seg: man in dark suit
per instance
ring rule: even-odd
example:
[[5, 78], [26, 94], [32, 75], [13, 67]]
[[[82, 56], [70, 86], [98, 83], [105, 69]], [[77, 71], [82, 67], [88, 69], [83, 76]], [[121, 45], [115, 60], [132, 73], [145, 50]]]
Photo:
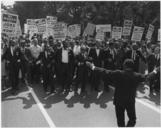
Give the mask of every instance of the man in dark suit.
[[144, 58], [142, 54], [138, 49], [138, 45], [135, 43], [133, 44], [132, 45], [132, 49], [127, 51], [125, 54], [125, 59], [127, 59], [128, 58], [133, 60], [134, 62], [134, 71], [137, 72], [139, 71], [139, 59], [142, 59], [146, 64], [146, 59]]
[[131, 127], [135, 126], [136, 122], [135, 102], [136, 90], [139, 83], [145, 81], [145, 76], [139, 73], [134, 72], [133, 70], [134, 64], [133, 60], [129, 59], [127, 59], [126, 61], [125, 59], [123, 66], [123, 70], [117, 70], [113, 71], [104, 69], [102, 68], [96, 67], [92, 64], [88, 62], [86, 64], [94, 71], [98, 73], [103, 77], [105, 78], [107, 77], [111, 79], [113, 84], [115, 85], [114, 102], [116, 114], [117, 119], [117, 123], [119, 127], [125, 127], [125, 109], [127, 112], [127, 114], [129, 118], [129, 120], [126, 126]]
[[[116, 60], [116, 51], [114, 47], [114, 43], [112, 42], [110, 42], [109, 45], [110, 46], [105, 49], [104, 50], [103, 54], [104, 66], [105, 69], [114, 70], [116, 66], [115, 64]], [[111, 85], [112, 84], [110, 79], [108, 77], [107, 79], [103, 79], [104, 83], [104, 89], [105, 91], [109, 91], [109, 85]]]
[[46, 43], [44, 46], [44, 49], [40, 54], [38, 58], [37, 63], [41, 63], [42, 67], [42, 71], [43, 83], [43, 87], [45, 92], [47, 92], [47, 90], [50, 86], [50, 90], [51, 94], [53, 92], [55, 92], [55, 86], [53, 85], [54, 83], [53, 84], [54, 80], [54, 73], [55, 73], [52, 68], [53, 68], [54, 62], [55, 64], [54, 57], [54, 53], [51, 52], [49, 48], [49, 45], [48, 47]]
[[68, 93], [70, 89], [70, 85], [72, 82], [72, 74], [73, 68], [72, 70], [74, 63], [74, 55], [72, 50], [68, 48], [68, 44], [64, 41], [63, 42], [63, 48], [58, 49], [56, 52], [56, 64], [58, 69], [57, 70], [57, 74], [59, 71], [59, 75], [58, 77], [59, 81], [62, 86], [62, 91], [64, 91], [64, 93]]
[[20, 68], [22, 60], [22, 55], [19, 47], [15, 47], [15, 43], [16, 43], [14, 40], [10, 40], [9, 45], [10, 45], [9, 48], [7, 48], [6, 52], [3, 54], [2, 59], [3, 60], [4, 58], [7, 62], [7, 66], [9, 71], [9, 79], [11, 84], [12, 90], [12, 94], [15, 94], [18, 89], [19, 73]]
[[[88, 55], [91, 59], [92, 57], [92, 61], [94, 64], [95, 65], [99, 67], [102, 67], [103, 66], [102, 62], [103, 64], [103, 51], [100, 47], [100, 43], [99, 42], [95, 42], [97, 43], [92, 45], [96, 45], [96, 47], [92, 47], [89, 52], [89, 55]], [[101, 77], [97, 74], [92, 72], [91, 77], [91, 82], [92, 90], [99, 91], [99, 86], [101, 79]]]
[[77, 55], [76, 60], [78, 68], [76, 74], [76, 78], [74, 80], [75, 90], [75, 94], [77, 94], [78, 89], [78, 85], [81, 84], [82, 84], [81, 89], [81, 94], [86, 93], [86, 87], [85, 85], [87, 84], [88, 76], [88, 67], [86, 65], [86, 61], [89, 61], [88, 56], [87, 50], [85, 46], [81, 46], [80, 51], [81, 52]]

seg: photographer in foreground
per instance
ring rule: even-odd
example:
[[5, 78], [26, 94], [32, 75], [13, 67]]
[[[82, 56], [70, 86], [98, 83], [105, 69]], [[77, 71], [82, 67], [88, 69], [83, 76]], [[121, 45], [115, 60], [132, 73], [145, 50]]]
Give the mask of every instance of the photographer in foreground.
[[117, 119], [117, 123], [119, 127], [125, 127], [125, 111], [126, 109], [129, 120], [126, 126], [129, 127], [134, 127], [136, 123], [136, 118], [135, 105], [136, 89], [140, 82], [144, 82], [146, 79], [146, 77], [149, 78], [151, 77], [159, 71], [159, 68], [146, 76], [142, 74], [134, 72], [134, 63], [132, 59], [126, 59], [124, 62], [123, 66], [123, 70], [117, 70], [111, 71], [113, 70], [107, 70], [103, 68], [95, 67], [94, 64], [90, 63], [91, 62], [86, 62], [87, 66], [91, 68], [95, 73], [99, 73], [103, 78], [103, 79], [110, 78], [115, 87], [114, 100], [115, 110]]

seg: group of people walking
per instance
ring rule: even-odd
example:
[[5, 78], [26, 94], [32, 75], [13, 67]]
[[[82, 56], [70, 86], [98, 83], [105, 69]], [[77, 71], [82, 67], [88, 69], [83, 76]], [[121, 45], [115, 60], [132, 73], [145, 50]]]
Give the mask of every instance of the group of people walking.
[[[101, 81], [105, 82], [104, 83], [104, 90], [108, 92], [109, 88], [108, 85], [112, 85], [110, 78], [103, 79], [99, 74], [92, 71], [86, 66], [86, 61], [92, 62], [96, 66], [111, 70], [119, 69], [123, 69], [123, 62], [128, 58], [134, 60], [134, 71], [144, 74], [148, 72], [152, 72], [156, 67], [160, 66], [160, 50], [159, 45], [148, 43], [149, 44], [144, 43], [144, 44], [120, 41], [111, 40], [106, 42], [102, 42], [92, 39], [88, 40], [84, 40], [81, 38], [72, 39], [67, 39], [63, 41], [56, 40], [51, 36], [47, 39], [41, 39], [36, 35], [30, 40], [22, 35], [18, 40], [11, 39], [7, 40], [6, 38], [2, 38], [2, 65], [4, 68], [2, 71], [2, 76], [8, 76], [14, 94], [18, 87], [19, 79], [20, 77], [23, 83], [26, 80], [31, 84], [35, 82], [38, 83], [42, 82], [45, 93], [50, 89], [51, 94], [56, 91], [55, 84], [60, 84], [61, 92], [68, 93], [71, 89], [72, 85], [76, 94], [81, 83], [81, 92], [84, 93], [86, 92], [86, 85], [88, 82], [91, 86], [91, 90], [100, 91], [99, 86]], [[159, 76], [156, 76], [149, 82], [151, 93], [153, 90], [158, 91], [160, 89]]]

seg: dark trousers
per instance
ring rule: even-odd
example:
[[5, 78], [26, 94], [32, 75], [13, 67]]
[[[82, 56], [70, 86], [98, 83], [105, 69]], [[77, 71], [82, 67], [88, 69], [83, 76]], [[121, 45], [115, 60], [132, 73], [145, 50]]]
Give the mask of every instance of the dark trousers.
[[55, 90], [54, 81], [54, 79], [52, 73], [52, 69], [51, 68], [43, 67], [42, 70], [43, 84], [44, 91], [48, 91], [47, 90], [50, 86], [51, 91], [50, 89], [51, 92]]
[[70, 65], [67, 63], [62, 63], [61, 65], [61, 69], [60, 73], [61, 71], [60, 78], [60, 79], [63, 91], [65, 88], [65, 90], [69, 90], [70, 89], [70, 85], [72, 82], [72, 71]]
[[[154, 79], [150, 79], [149, 83], [150, 89], [151, 92], [153, 89]], [[152, 65], [153, 66], [149, 65], [148, 66], [148, 73], [152, 72], [154, 70], [154, 66]]]
[[77, 71], [77, 75], [75, 81], [75, 91], [79, 90], [78, 89], [78, 85], [81, 84], [82, 86], [81, 87], [81, 91], [84, 92], [85, 92], [85, 87], [87, 86], [85, 86], [87, 82], [88, 77], [88, 73], [87, 66], [86, 68], [83, 64], [83, 66], [79, 66]]
[[18, 89], [19, 77], [18, 79], [19, 75], [19, 69], [21, 68], [17, 67], [11, 67], [13, 68], [9, 70], [9, 79], [11, 83], [12, 90], [17, 90]]
[[125, 111], [126, 109], [127, 113], [129, 120], [126, 126], [129, 127], [134, 127], [136, 123], [136, 116], [135, 107], [135, 103], [128, 103], [130, 104], [122, 105], [115, 105], [115, 109], [117, 120], [117, 125], [120, 127], [125, 127]]
[[99, 90], [99, 85], [101, 80], [101, 76], [96, 72], [93, 71], [91, 74], [91, 90], [97, 90], [95, 91]]
[[40, 69], [40, 65], [36, 65], [35, 62], [31, 67], [31, 81], [33, 82], [37, 82], [37, 84], [40, 80], [40, 76], [41, 72]]

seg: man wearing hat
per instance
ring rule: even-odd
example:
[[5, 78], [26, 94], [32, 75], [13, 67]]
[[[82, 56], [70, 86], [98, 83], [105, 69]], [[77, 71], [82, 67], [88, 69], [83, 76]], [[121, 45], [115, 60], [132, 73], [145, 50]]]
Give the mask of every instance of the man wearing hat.
[[[145, 81], [145, 75], [138, 73], [134, 72], [134, 61], [131, 59], [126, 59], [124, 62], [123, 66], [123, 70], [117, 70], [111, 71], [113, 70], [107, 70], [102, 68], [96, 67], [91, 63], [90, 62], [86, 62], [87, 66], [88, 66], [96, 73], [98, 73], [103, 76], [102, 77], [106, 78], [107, 77], [111, 79], [113, 84], [115, 85], [114, 100], [115, 109], [117, 120], [117, 125], [120, 127], [126, 127], [124, 126], [130, 127], [134, 127], [136, 123], [136, 119], [135, 102], [136, 90], [139, 83]], [[129, 120], [126, 126], [125, 124], [125, 111], [127, 111], [127, 113]], [[156, 72], [157, 71], [153, 72], [156, 73]], [[149, 76], [150, 77], [151, 73]]]

